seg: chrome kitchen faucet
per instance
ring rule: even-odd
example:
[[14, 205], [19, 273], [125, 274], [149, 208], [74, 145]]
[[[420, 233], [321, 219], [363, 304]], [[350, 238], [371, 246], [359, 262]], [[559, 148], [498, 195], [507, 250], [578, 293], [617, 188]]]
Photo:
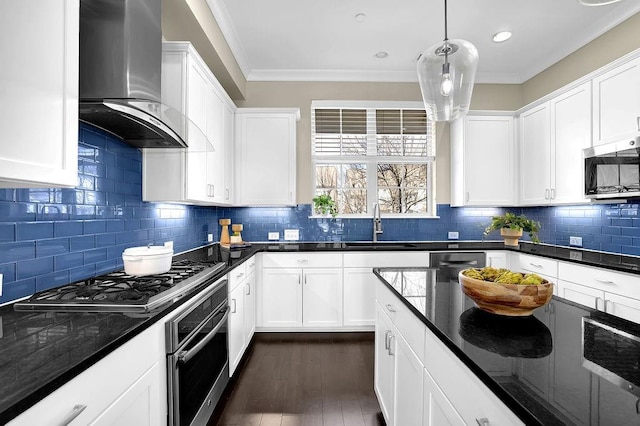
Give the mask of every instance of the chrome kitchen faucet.
[[373, 242], [377, 242], [378, 236], [378, 234], [382, 234], [383, 232], [381, 218], [380, 208], [378, 203], [374, 203], [373, 210]]

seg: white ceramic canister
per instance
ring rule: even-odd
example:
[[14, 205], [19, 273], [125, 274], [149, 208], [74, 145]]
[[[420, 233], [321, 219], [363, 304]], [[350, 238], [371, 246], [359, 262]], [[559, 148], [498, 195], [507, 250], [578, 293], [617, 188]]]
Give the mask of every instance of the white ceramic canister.
[[141, 276], [166, 273], [171, 267], [171, 263], [174, 249], [163, 246], [144, 246], [142, 247], [133, 247], [125, 249], [122, 255], [125, 272], [130, 275]]

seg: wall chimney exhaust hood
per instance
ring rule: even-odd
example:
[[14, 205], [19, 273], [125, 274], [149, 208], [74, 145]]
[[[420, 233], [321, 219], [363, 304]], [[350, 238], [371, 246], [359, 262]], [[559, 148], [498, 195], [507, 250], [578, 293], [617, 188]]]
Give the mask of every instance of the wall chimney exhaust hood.
[[80, 0], [80, 93], [79, 116], [81, 121], [94, 125], [121, 138], [127, 143], [139, 148], [183, 148], [187, 146], [184, 139], [189, 121], [183, 114], [161, 103], [161, 65], [162, 55], [161, 0]]

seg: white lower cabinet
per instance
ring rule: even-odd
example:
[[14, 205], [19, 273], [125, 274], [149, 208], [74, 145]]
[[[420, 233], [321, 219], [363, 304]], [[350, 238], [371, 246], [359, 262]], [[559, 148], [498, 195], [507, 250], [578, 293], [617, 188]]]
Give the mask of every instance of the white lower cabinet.
[[635, 322], [640, 324], [640, 291], [637, 285], [637, 275], [613, 271], [566, 262], [559, 262], [558, 273], [558, 295], [562, 297], [592, 308]]
[[229, 272], [228, 278], [229, 284], [229, 294], [228, 298], [229, 302], [228, 336], [229, 354], [229, 375], [233, 375], [252, 338], [255, 331], [255, 312], [256, 308], [255, 303], [255, 256], [240, 265]]
[[159, 322], [117, 349], [10, 422], [10, 426], [29, 426], [38, 424], [91, 425], [159, 425], [165, 423], [167, 414], [166, 369], [164, 338], [164, 322]]
[[265, 253], [262, 257], [262, 269], [260, 290], [259, 313], [261, 328], [321, 329], [334, 329], [342, 327], [343, 299], [343, 286], [342, 253]]
[[374, 389], [383, 415], [388, 426], [392, 426], [394, 417], [394, 401], [395, 379], [395, 360], [389, 347], [390, 340], [393, 338], [393, 332], [394, 328], [391, 321], [381, 308], [377, 308], [376, 313], [375, 336], [375, 356]]
[[423, 391], [424, 395], [423, 402], [423, 426], [464, 426], [465, 423], [453, 406], [425, 368], [423, 372]]
[[393, 337], [390, 347], [392, 354], [395, 358], [395, 379], [396, 383], [394, 395], [395, 399], [395, 425], [419, 425], [423, 423], [423, 412], [422, 408], [423, 400], [423, 372], [424, 368], [422, 362], [411, 349], [400, 333]]

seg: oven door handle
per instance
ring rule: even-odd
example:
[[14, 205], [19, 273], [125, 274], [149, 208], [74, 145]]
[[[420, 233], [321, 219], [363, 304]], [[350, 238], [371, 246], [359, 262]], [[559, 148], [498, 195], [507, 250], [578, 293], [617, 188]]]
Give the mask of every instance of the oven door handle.
[[178, 361], [184, 363], [188, 362], [195, 355], [216, 335], [220, 328], [224, 326], [229, 315], [229, 308], [228, 306], [224, 308], [225, 313], [224, 315], [216, 327], [207, 334], [201, 341], [197, 343], [194, 347], [187, 351], [180, 351], [176, 356]]

